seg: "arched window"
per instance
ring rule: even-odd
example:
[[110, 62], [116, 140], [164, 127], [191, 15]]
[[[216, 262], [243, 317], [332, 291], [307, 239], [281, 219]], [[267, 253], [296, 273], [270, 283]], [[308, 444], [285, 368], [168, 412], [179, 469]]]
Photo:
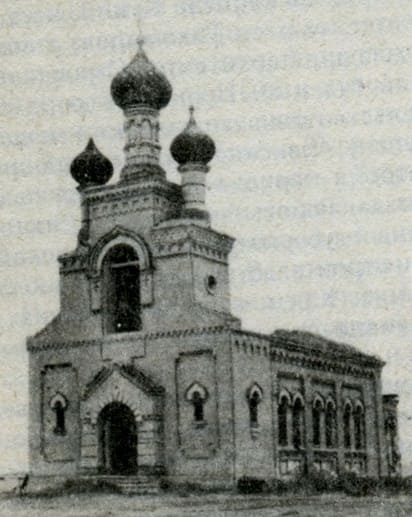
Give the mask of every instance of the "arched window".
[[103, 261], [104, 280], [106, 296], [105, 295], [106, 331], [109, 333], [115, 333], [136, 331], [141, 328], [140, 305], [139, 264], [137, 255], [134, 249], [130, 246], [121, 244], [115, 246], [108, 251]]
[[54, 432], [56, 434], [65, 434], [66, 430], [65, 425], [65, 410], [63, 407], [62, 403], [58, 400], [53, 408], [55, 412], [56, 418]]
[[194, 411], [193, 415], [194, 417], [194, 421], [197, 422], [203, 422], [204, 420], [204, 400], [201, 396], [200, 392], [198, 391], [194, 391], [193, 395], [192, 400]]
[[355, 449], [359, 450], [363, 448], [364, 444], [364, 413], [363, 408], [360, 404], [356, 406], [354, 413], [354, 441]]
[[351, 427], [352, 413], [352, 408], [350, 404], [346, 402], [344, 409], [343, 418], [344, 444], [345, 448], [350, 449], [352, 445]]
[[255, 383], [249, 388], [247, 392], [247, 396], [249, 411], [249, 420], [250, 426], [254, 427], [258, 427], [259, 423], [258, 411], [258, 407], [263, 397], [263, 392], [259, 385]]
[[325, 440], [327, 448], [331, 448], [335, 447], [336, 443], [336, 410], [334, 402], [331, 400], [329, 400], [326, 405], [325, 418]]
[[255, 392], [252, 396], [249, 401], [250, 423], [250, 425], [254, 426], [258, 426], [258, 406], [260, 402], [260, 398], [257, 392]]
[[289, 402], [287, 397], [283, 396], [280, 400], [278, 407], [278, 442], [280, 446], [288, 446], [288, 432], [287, 417]]
[[313, 433], [313, 445], [317, 447], [321, 446], [321, 415], [323, 410], [323, 406], [321, 400], [317, 399], [314, 403], [312, 410]]
[[194, 382], [188, 389], [186, 393], [186, 399], [192, 404], [193, 410], [193, 419], [194, 423], [200, 423], [205, 422], [204, 408], [206, 401], [208, 397], [208, 393], [206, 389], [200, 383]]
[[297, 449], [302, 448], [303, 444], [303, 434], [304, 408], [303, 403], [301, 397], [296, 397], [293, 404], [292, 413], [292, 440], [293, 446]]
[[67, 400], [62, 394], [58, 393], [50, 400], [50, 406], [53, 411], [55, 415], [55, 424], [53, 430], [54, 433], [60, 435], [66, 435], [66, 418], [65, 414], [67, 407]]

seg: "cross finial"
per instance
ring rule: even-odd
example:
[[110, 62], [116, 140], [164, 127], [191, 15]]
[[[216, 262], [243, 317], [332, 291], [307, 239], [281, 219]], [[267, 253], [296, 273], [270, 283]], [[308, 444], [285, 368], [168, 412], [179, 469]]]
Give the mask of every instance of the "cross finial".
[[144, 38], [141, 26], [141, 20], [139, 17], [137, 21], [138, 32], [137, 43], [139, 47], [140, 52], [141, 51], [143, 50]]
[[189, 107], [189, 120], [187, 126], [187, 128], [194, 127], [196, 124], [194, 117], [194, 107], [195, 106], [191, 105]]

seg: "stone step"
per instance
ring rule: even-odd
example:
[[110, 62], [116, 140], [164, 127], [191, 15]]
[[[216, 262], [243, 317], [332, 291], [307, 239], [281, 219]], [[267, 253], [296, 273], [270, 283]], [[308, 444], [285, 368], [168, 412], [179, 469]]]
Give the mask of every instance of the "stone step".
[[132, 494], [141, 495], [147, 494], [154, 495], [159, 493], [159, 482], [158, 478], [151, 476], [131, 476], [109, 475], [97, 475], [95, 476], [87, 476], [87, 479], [91, 479], [105, 481], [118, 487], [121, 492], [122, 493], [130, 495]]

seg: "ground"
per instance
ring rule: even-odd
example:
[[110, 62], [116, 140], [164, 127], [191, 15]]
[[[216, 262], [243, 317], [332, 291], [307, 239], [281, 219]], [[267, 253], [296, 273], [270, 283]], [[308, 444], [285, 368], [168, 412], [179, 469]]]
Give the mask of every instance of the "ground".
[[193, 495], [186, 497], [172, 495], [150, 496], [136, 496], [93, 494], [57, 497], [53, 498], [0, 497], [0, 517], [21, 517], [25, 516], [36, 517], [137, 517], [179, 517], [200, 515], [206, 517], [244, 516], [303, 517], [394, 517], [412, 516], [412, 496], [354, 498], [338, 495], [311, 497], [246, 496], [226, 494]]

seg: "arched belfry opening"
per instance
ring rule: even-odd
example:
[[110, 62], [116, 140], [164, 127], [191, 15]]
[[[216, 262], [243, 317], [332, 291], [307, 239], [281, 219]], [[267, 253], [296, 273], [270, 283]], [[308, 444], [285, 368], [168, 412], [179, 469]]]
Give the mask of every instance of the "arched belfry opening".
[[134, 414], [128, 406], [122, 403], [116, 402], [112, 402], [103, 408], [98, 417], [97, 425], [98, 431], [99, 461], [99, 470], [105, 473], [122, 475], [133, 474], [137, 472], [137, 428]]
[[123, 244], [119, 244], [109, 249], [104, 258], [103, 265], [104, 293], [105, 331], [108, 333], [116, 333], [138, 331], [141, 327], [140, 278], [140, 272], [138, 256], [136, 252], [131, 246]]

